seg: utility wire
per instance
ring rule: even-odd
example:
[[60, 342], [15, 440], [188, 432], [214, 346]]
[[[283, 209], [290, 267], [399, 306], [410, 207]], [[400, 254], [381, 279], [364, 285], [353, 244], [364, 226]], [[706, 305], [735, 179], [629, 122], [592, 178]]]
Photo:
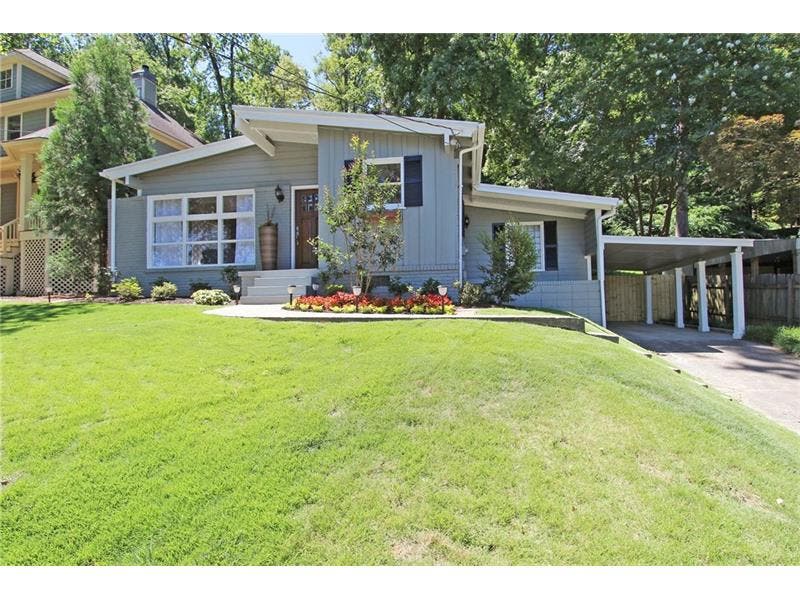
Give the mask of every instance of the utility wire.
[[[322, 94], [345, 104], [354, 104], [339, 96], [305, 81], [300, 81], [279, 76], [273, 72], [263, 72], [251, 64], [236, 58], [231, 58], [203, 45], [191, 41], [172, 34], [166, 33], [167, 36], [183, 44], [205, 52], [213, 52], [218, 59], [235, 63], [246, 68], [252, 73], [273, 78], [284, 83], [300, 87], [313, 94]], [[380, 118], [389, 123], [402, 128], [412, 133], [418, 134], [419, 132], [393, 120], [386, 115], [374, 112], [369, 107], [355, 104], [356, 107], [360, 108], [367, 113]], [[457, 141], [457, 132], [450, 127], [439, 124], [400, 115], [390, 115], [394, 118], [403, 119], [448, 130]], [[230, 38], [224, 38], [230, 43], [251, 54], [255, 55], [254, 51], [249, 48]], [[285, 72], [289, 72], [278, 64], [274, 65]]]

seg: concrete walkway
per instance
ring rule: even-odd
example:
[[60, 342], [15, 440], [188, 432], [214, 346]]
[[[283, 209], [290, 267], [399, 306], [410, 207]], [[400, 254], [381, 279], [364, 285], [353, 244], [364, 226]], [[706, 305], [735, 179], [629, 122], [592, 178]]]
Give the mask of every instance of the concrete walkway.
[[704, 381], [727, 395], [740, 401], [777, 422], [800, 434], [800, 360], [767, 345], [743, 340], [734, 340], [730, 334], [721, 332], [700, 333], [695, 329], [688, 328], [682, 329], [664, 325], [647, 325], [636, 323], [617, 323], [609, 325], [611, 330], [644, 348], [657, 352], [678, 368]]

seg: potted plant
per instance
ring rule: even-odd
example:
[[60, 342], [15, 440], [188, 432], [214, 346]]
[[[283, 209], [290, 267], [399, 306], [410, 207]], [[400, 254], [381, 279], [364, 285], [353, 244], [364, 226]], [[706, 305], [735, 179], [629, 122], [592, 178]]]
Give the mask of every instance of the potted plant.
[[278, 225], [273, 219], [275, 208], [274, 206], [268, 209], [266, 222], [259, 227], [259, 240], [261, 264], [263, 270], [277, 270], [278, 234]]

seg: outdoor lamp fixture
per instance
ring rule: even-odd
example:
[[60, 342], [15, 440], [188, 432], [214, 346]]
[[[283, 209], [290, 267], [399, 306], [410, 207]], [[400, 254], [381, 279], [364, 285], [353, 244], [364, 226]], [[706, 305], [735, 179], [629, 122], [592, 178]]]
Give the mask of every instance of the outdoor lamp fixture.
[[358, 312], [359, 298], [361, 294], [362, 289], [360, 285], [356, 285], [352, 287], [353, 294], [356, 296], [356, 312]]
[[445, 305], [444, 300], [447, 294], [447, 286], [442, 285], [438, 285], [438, 292], [441, 298], [442, 303], [441, 304], [442, 308], [441, 309], [442, 314], [445, 314]]
[[319, 289], [319, 284], [317, 283], [313, 283], [312, 285], [312, 289], [316, 295]]
[[289, 295], [289, 301], [290, 307], [293, 303], [293, 296], [296, 290], [296, 285], [290, 285], [287, 287], [287, 291]]
[[469, 227], [470, 223], [470, 217], [467, 215], [465, 215], [464, 218], [464, 229], [466, 229]]
[[48, 303], [52, 302], [51, 301], [51, 297], [53, 290], [52, 286], [49, 285], [45, 287], [45, 292], [47, 295], [48, 299]]
[[284, 201], [285, 197], [284, 193], [280, 186], [281, 185], [277, 185], [275, 189], [275, 196], [278, 202], [280, 203]]
[[233, 284], [233, 290], [235, 297], [235, 304], [238, 305], [239, 303], [240, 296], [241, 286], [237, 284]]

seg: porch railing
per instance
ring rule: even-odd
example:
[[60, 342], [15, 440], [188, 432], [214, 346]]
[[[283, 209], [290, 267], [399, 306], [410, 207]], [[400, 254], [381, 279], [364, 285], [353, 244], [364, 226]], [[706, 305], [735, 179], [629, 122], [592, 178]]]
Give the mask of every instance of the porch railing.
[[0, 251], [5, 252], [10, 251], [13, 245], [17, 245], [19, 241], [18, 222], [16, 218], [0, 226]]

